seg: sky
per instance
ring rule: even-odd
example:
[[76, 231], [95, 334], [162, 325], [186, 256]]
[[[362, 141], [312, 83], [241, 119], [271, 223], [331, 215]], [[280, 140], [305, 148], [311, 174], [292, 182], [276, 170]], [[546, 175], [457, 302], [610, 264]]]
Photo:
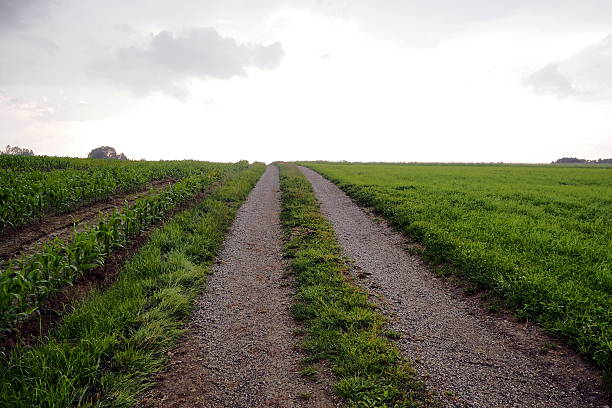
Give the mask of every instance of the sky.
[[0, 146], [16, 145], [34, 150], [36, 154], [84, 157], [95, 147], [109, 144], [132, 159], [194, 159], [216, 161], [326, 160], [426, 162], [548, 162], [567, 156], [595, 159], [612, 157], [612, 0], [388, 0], [379, 2], [362, 0], [129, 0], [0, 0]]

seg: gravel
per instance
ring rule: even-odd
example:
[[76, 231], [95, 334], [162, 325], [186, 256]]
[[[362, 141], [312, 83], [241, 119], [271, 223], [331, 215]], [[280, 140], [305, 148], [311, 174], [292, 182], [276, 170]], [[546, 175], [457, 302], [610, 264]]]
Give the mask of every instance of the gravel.
[[270, 165], [238, 213], [225, 242], [224, 247], [208, 280], [206, 293], [199, 300], [187, 333], [176, 350], [171, 353], [171, 360], [167, 370], [159, 375], [157, 387], [140, 405], [162, 407], [331, 407], [339, 405], [337, 399], [330, 394], [330, 387], [323, 382], [316, 383], [301, 376], [299, 360], [304, 356], [295, 348], [299, 340], [295, 332], [299, 327], [291, 316], [289, 308], [292, 303], [292, 282], [285, 271], [282, 256], [282, 234], [280, 222], [280, 194], [277, 168]]
[[404, 355], [410, 360], [431, 389], [438, 392], [448, 407], [604, 407], [610, 403], [609, 399], [599, 387], [599, 374], [568, 348], [546, 335], [535, 325], [517, 322], [507, 313], [489, 314], [478, 297], [465, 295], [457, 286], [437, 278], [418, 256], [410, 255], [405, 249], [410, 243], [400, 234], [381, 221], [376, 222], [347, 197], [339, 188], [313, 171], [302, 167], [303, 172], [311, 182], [324, 214], [332, 223], [345, 255], [353, 260], [354, 273], [372, 294], [372, 298], [391, 319], [391, 327], [403, 334], [397, 345]]

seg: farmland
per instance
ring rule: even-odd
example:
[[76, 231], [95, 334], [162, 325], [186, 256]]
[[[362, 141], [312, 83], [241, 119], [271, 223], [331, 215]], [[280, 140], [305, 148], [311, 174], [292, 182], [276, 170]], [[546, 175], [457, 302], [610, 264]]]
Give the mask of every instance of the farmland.
[[103, 200], [114, 194], [134, 191], [143, 187], [150, 181], [166, 179], [180, 179], [199, 172], [206, 172], [224, 165], [201, 162], [133, 162], [127, 163], [116, 160], [111, 161], [105, 160], [41, 157], [0, 156], [0, 231], [10, 226], [16, 227], [33, 222], [50, 213], [65, 213], [84, 205]]
[[[600, 385], [602, 373], [609, 373], [611, 365], [612, 255], [612, 180], [609, 168], [538, 166], [363, 164], [311, 162], [296, 163], [219, 163], [188, 161], [159, 162], [0, 156], [3, 220], [0, 242], [7, 255], [0, 262], [0, 405], [20, 407], [239, 406], [353, 406], [357, 407], [520, 406], [600, 406], [607, 401]], [[15, 250], [8, 238], [37, 228], [45, 237]], [[60, 234], [41, 227], [56, 217], [70, 226]], [[398, 231], [361, 210], [357, 203], [385, 217]], [[512, 311], [519, 319], [506, 319], [508, 313], [488, 313], [502, 308]], [[449, 286], [438, 277], [455, 277]], [[83, 210], [89, 218], [75, 217]]]
[[34, 253], [12, 259], [1, 276], [0, 285], [0, 306], [4, 312], [0, 321], [0, 331], [9, 330], [16, 321], [25, 319], [37, 310], [38, 306], [64, 286], [103, 264], [106, 257], [114, 250], [125, 245], [174, 208], [220, 179], [225, 169], [221, 168], [190, 176], [156, 194], [135, 201], [132, 205], [116, 210], [107, 216], [100, 218], [97, 224], [88, 229], [74, 234], [69, 242], [54, 240], [44, 243], [40, 249]]
[[[186, 163], [182, 169], [179, 161], [171, 164], [184, 174], [183, 179], [164, 190], [115, 211], [88, 230], [75, 234], [70, 242], [51, 241], [34, 253], [13, 259], [1, 273], [2, 289], [3, 330], [9, 330], [16, 319], [26, 318], [36, 310], [44, 300], [103, 263], [110, 252], [128, 244], [130, 240], [206, 189], [211, 190], [207, 197], [200, 197], [195, 208], [180, 212], [151, 234], [147, 244], [122, 266], [116, 283], [107, 288], [100, 288], [67, 309], [61, 321], [49, 336], [41, 339], [33, 346], [17, 346], [4, 353], [0, 383], [0, 402], [18, 407], [86, 405], [91, 402], [123, 405], [134, 398], [147, 382], [148, 376], [162, 364], [159, 354], [165, 352], [181, 333], [182, 320], [186, 317], [197, 294], [202, 290], [208, 269], [223, 240], [224, 233], [241, 203], [264, 170], [261, 164], [250, 165], [244, 161], [234, 164]], [[128, 171], [145, 171], [137, 164]]]
[[313, 163], [305, 164], [339, 185], [342, 189], [363, 206], [371, 207], [414, 241], [422, 245], [422, 255], [436, 265], [441, 273], [463, 275], [477, 291], [483, 289], [493, 294], [521, 318], [536, 321], [551, 333], [564, 339], [576, 349], [608, 371], [612, 364], [612, 168], [528, 166], [482, 166]]

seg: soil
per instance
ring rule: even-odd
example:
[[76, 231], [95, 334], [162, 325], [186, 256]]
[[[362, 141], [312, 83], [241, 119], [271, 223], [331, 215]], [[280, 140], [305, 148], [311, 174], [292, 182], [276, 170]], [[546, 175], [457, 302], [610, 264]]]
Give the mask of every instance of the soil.
[[98, 221], [100, 214], [106, 214], [119, 207], [123, 207], [126, 201], [130, 204], [141, 197], [154, 193], [177, 181], [176, 179], [165, 179], [151, 182], [144, 188], [136, 192], [114, 195], [100, 202], [79, 208], [68, 214], [46, 216], [39, 222], [21, 227], [5, 229], [0, 235], [0, 260], [7, 260], [20, 254], [29, 253], [45, 241], [55, 238], [66, 240], [72, 236], [75, 226], [78, 232]]
[[156, 388], [142, 400], [139, 407], [334, 407], [340, 403], [330, 392], [331, 387], [323, 382], [315, 382], [300, 375], [300, 361], [303, 356], [297, 349], [298, 339], [296, 332], [299, 328], [289, 312], [292, 301], [292, 281], [285, 271], [282, 255], [282, 232], [280, 222], [280, 198], [278, 168], [270, 165], [238, 213], [207, 283], [207, 290], [199, 300], [179, 346], [169, 354], [171, 360], [166, 370], [158, 376]]
[[440, 279], [418, 256], [407, 253], [406, 248], [415, 246], [384, 222], [376, 222], [346, 196], [339, 188], [310, 169], [300, 168], [312, 184], [323, 213], [332, 223], [345, 255], [353, 260], [353, 275], [371, 292], [373, 301], [390, 317], [390, 327], [403, 335], [397, 344], [404, 356], [411, 361], [430, 388], [441, 396], [448, 407], [609, 407], [611, 398], [600, 386], [601, 373], [561, 342], [548, 335], [535, 325], [517, 321], [508, 313], [490, 313], [478, 296], [467, 296], [459, 285]]
[[125, 262], [131, 258], [148, 240], [149, 236], [154, 229], [176, 214], [180, 212], [194, 207], [208, 195], [219, 183], [215, 183], [214, 185], [201, 192], [184, 204], [174, 208], [161, 220], [153, 225], [149, 229], [133, 239], [123, 248], [113, 251], [106, 259], [104, 265], [96, 268], [80, 278], [71, 285], [66, 286], [55, 296], [46, 301], [35, 314], [22, 322], [11, 332], [0, 337], [0, 353], [8, 351], [17, 344], [32, 345], [42, 336], [47, 334], [60, 322], [62, 317], [89, 294], [94, 289], [108, 286], [116, 281], [119, 271]]

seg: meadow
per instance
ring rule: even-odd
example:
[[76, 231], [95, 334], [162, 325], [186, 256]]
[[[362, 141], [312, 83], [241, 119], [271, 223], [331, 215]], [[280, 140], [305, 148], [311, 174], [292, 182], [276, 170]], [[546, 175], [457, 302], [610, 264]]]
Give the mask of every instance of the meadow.
[[367, 164], [302, 162], [338, 185], [361, 205], [372, 208], [415, 242], [421, 244], [419, 252], [443, 274], [458, 274], [466, 279], [469, 291], [484, 291], [504, 306], [514, 311], [519, 318], [535, 321], [552, 334], [562, 338], [605, 370], [609, 379], [612, 368], [612, 168], [509, 165], [439, 165]]

